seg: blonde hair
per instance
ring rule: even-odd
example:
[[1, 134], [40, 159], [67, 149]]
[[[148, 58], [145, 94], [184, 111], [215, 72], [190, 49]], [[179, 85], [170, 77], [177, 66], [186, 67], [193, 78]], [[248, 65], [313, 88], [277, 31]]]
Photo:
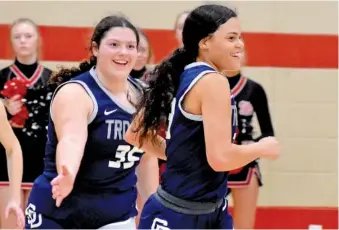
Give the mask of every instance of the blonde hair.
[[[41, 57], [41, 47], [42, 45], [40, 33], [38, 26], [34, 21], [28, 18], [19, 18], [15, 20], [14, 20], [10, 27], [10, 40], [12, 44], [12, 31], [15, 26], [21, 24], [26, 23], [31, 24], [34, 28], [37, 34], [37, 57]], [[13, 44], [12, 45], [13, 47]]]
[[191, 11], [187, 10], [186, 10], [182, 12], [177, 15], [175, 20], [174, 29], [175, 31], [177, 28], [179, 19], [184, 15], [187, 14], [187, 15], [190, 14]]
[[145, 39], [148, 44], [148, 58], [146, 66], [147, 65], [153, 64], [154, 60], [154, 54], [149, 38], [143, 30], [139, 28], [138, 31], [140, 38], [141, 36], [145, 38]]

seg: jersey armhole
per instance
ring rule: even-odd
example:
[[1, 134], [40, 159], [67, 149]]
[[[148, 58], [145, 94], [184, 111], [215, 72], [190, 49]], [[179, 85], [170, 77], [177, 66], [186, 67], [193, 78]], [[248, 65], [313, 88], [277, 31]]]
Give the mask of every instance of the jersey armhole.
[[87, 94], [88, 94], [92, 101], [93, 105], [93, 110], [89, 118], [88, 119], [88, 124], [90, 124], [95, 118], [97, 114], [98, 110], [98, 105], [97, 101], [92, 92], [89, 88], [84, 82], [76, 80], [72, 80], [67, 82], [66, 82], [58, 86], [54, 93], [53, 94], [50, 105], [50, 115], [52, 122], [53, 120], [52, 109], [52, 105], [54, 97], [61, 87], [67, 84], [73, 83], [81, 85], [85, 90]]
[[189, 113], [184, 110], [182, 106], [182, 103], [186, 95], [200, 79], [204, 76], [209, 73], [213, 73], [216, 71], [212, 70], [207, 70], [202, 72], [194, 78], [194, 79], [190, 84], [183, 94], [179, 99], [178, 104], [179, 109], [185, 118], [195, 121], [202, 121], [203, 119], [202, 115], [198, 115]]

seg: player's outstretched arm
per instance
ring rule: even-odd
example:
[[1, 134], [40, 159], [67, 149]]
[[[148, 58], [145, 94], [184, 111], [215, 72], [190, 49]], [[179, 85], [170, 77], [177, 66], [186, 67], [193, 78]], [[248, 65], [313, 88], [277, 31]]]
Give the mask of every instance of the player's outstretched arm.
[[136, 116], [133, 120], [126, 133], [125, 134], [125, 138], [124, 136], [125, 141], [132, 145], [139, 147], [141, 146], [141, 148], [147, 154], [151, 154], [155, 156], [160, 159], [166, 160], [165, 150], [166, 148], [166, 140], [159, 135], [157, 135], [156, 141], [152, 141], [151, 138], [146, 138], [142, 146], [140, 145], [139, 141], [139, 137], [140, 131], [136, 131], [139, 126], [139, 122], [142, 120], [141, 117], [143, 113], [142, 109]]
[[52, 104], [52, 115], [58, 141], [56, 156], [56, 161], [58, 173], [61, 175], [62, 167], [67, 168], [73, 179], [74, 180], [77, 174], [82, 159], [87, 138], [87, 134], [88, 119], [94, 107], [92, 102], [85, 90], [81, 85], [75, 83], [71, 83], [63, 86], [56, 94]]
[[7, 119], [7, 115], [3, 104], [0, 101], [0, 143], [2, 144], [6, 151], [8, 170], [9, 179], [10, 183], [10, 189], [11, 199], [18, 202], [20, 204], [21, 199], [20, 197], [21, 191], [21, 187], [23, 168], [23, 161], [22, 152], [20, 144], [11, 127]]
[[243, 166], [260, 157], [275, 158], [278, 154], [278, 146], [277, 142], [274, 138], [249, 145], [238, 145], [232, 144], [232, 120], [231, 98], [230, 89], [227, 78], [217, 73], [210, 73], [197, 82], [195, 87], [199, 87], [196, 89], [201, 105], [201, 109], [203, 120], [206, 148], [207, 159], [211, 167], [216, 171], [229, 171]]
[[0, 101], [0, 142], [6, 150], [7, 163], [8, 167], [8, 173], [10, 185], [10, 196], [5, 211], [5, 217], [8, 218], [10, 213], [15, 214], [17, 219], [16, 223], [18, 228], [23, 228], [25, 220], [23, 212], [21, 209], [21, 187], [23, 168], [23, 160], [21, 147], [18, 140], [13, 131], [7, 119], [6, 111], [4, 105]]

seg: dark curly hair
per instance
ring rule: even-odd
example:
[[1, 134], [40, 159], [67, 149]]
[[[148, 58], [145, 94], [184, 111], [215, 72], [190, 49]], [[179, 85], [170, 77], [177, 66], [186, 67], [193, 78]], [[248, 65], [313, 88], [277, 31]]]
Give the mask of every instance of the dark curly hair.
[[195, 61], [199, 52], [199, 42], [203, 39], [213, 34], [219, 27], [230, 19], [238, 15], [232, 10], [222, 5], [210, 4], [206, 4], [198, 7], [190, 12], [185, 22], [182, 34], [184, 46], [175, 50], [170, 56], [159, 64], [149, 74], [150, 79], [149, 84], [144, 93], [142, 98], [137, 106], [137, 113], [143, 111], [139, 125], [134, 132], [140, 132], [140, 137], [139, 142], [142, 145], [146, 138], [151, 138], [152, 141], [156, 141], [157, 131], [165, 122], [166, 124], [171, 108], [171, 103], [176, 94], [180, 81], [180, 76], [183, 71], [185, 66]]
[[[137, 46], [139, 43], [139, 34], [136, 28], [126, 17], [122, 16], [112, 15], [114, 16], [108, 16], [102, 19], [97, 25], [94, 30], [91, 40], [90, 45], [90, 50], [92, 54], [92, 43], [94, 42], [99, 47], [102, 40], [110, 29], [116, 27], [124, 27], [129, 28], [134, 31], [137, 39]], [[74, 67], [69, 69], [65, 68], [62, 68], [50, 78], [50, 84], [56, 86], [61, 84], [85, 72], [89, 71], [92, 67], [96, 65], [97, 59], [93, 54], [88, 61], [86, 60], [80, 63], [79, 67]]]

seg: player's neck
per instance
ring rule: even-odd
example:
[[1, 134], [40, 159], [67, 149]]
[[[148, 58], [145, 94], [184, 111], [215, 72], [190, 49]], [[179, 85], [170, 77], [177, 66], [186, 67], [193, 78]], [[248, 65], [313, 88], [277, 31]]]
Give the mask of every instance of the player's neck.
[[216, 67], [218, 66], [214, 65], [215, 64], [211, 62], [207, 60], [206, 60], [203, 58], [198, 56], [196, 60], [196, 62], [203, 62], [209, 65], [216, 70], [220, 72], [222, 72]]
[[240, 71], [224, 71], [224, 73], [223, 71], [224, 75], [228, 77], [229, 78], [236, 77], [240, 75]]
[[30, 56], [21, 56], [23, 57], [17, 56], [16, 59], [17, 61], [22, 64], [27, 65], [31, 65], [37, 62], [37, 55], [32, 55]]
[[110, 79], [106, 77], [103, 77], [103, 74], [97, 69], [96, 68], [96, 73], [99, 80], [104, 87], [111, 93], [115, 95], [118, 95], [122, 93], [126, 93], [128, 89], [128, 81], [126, 77], [126, 79], [122, 79], [114, 78]]

